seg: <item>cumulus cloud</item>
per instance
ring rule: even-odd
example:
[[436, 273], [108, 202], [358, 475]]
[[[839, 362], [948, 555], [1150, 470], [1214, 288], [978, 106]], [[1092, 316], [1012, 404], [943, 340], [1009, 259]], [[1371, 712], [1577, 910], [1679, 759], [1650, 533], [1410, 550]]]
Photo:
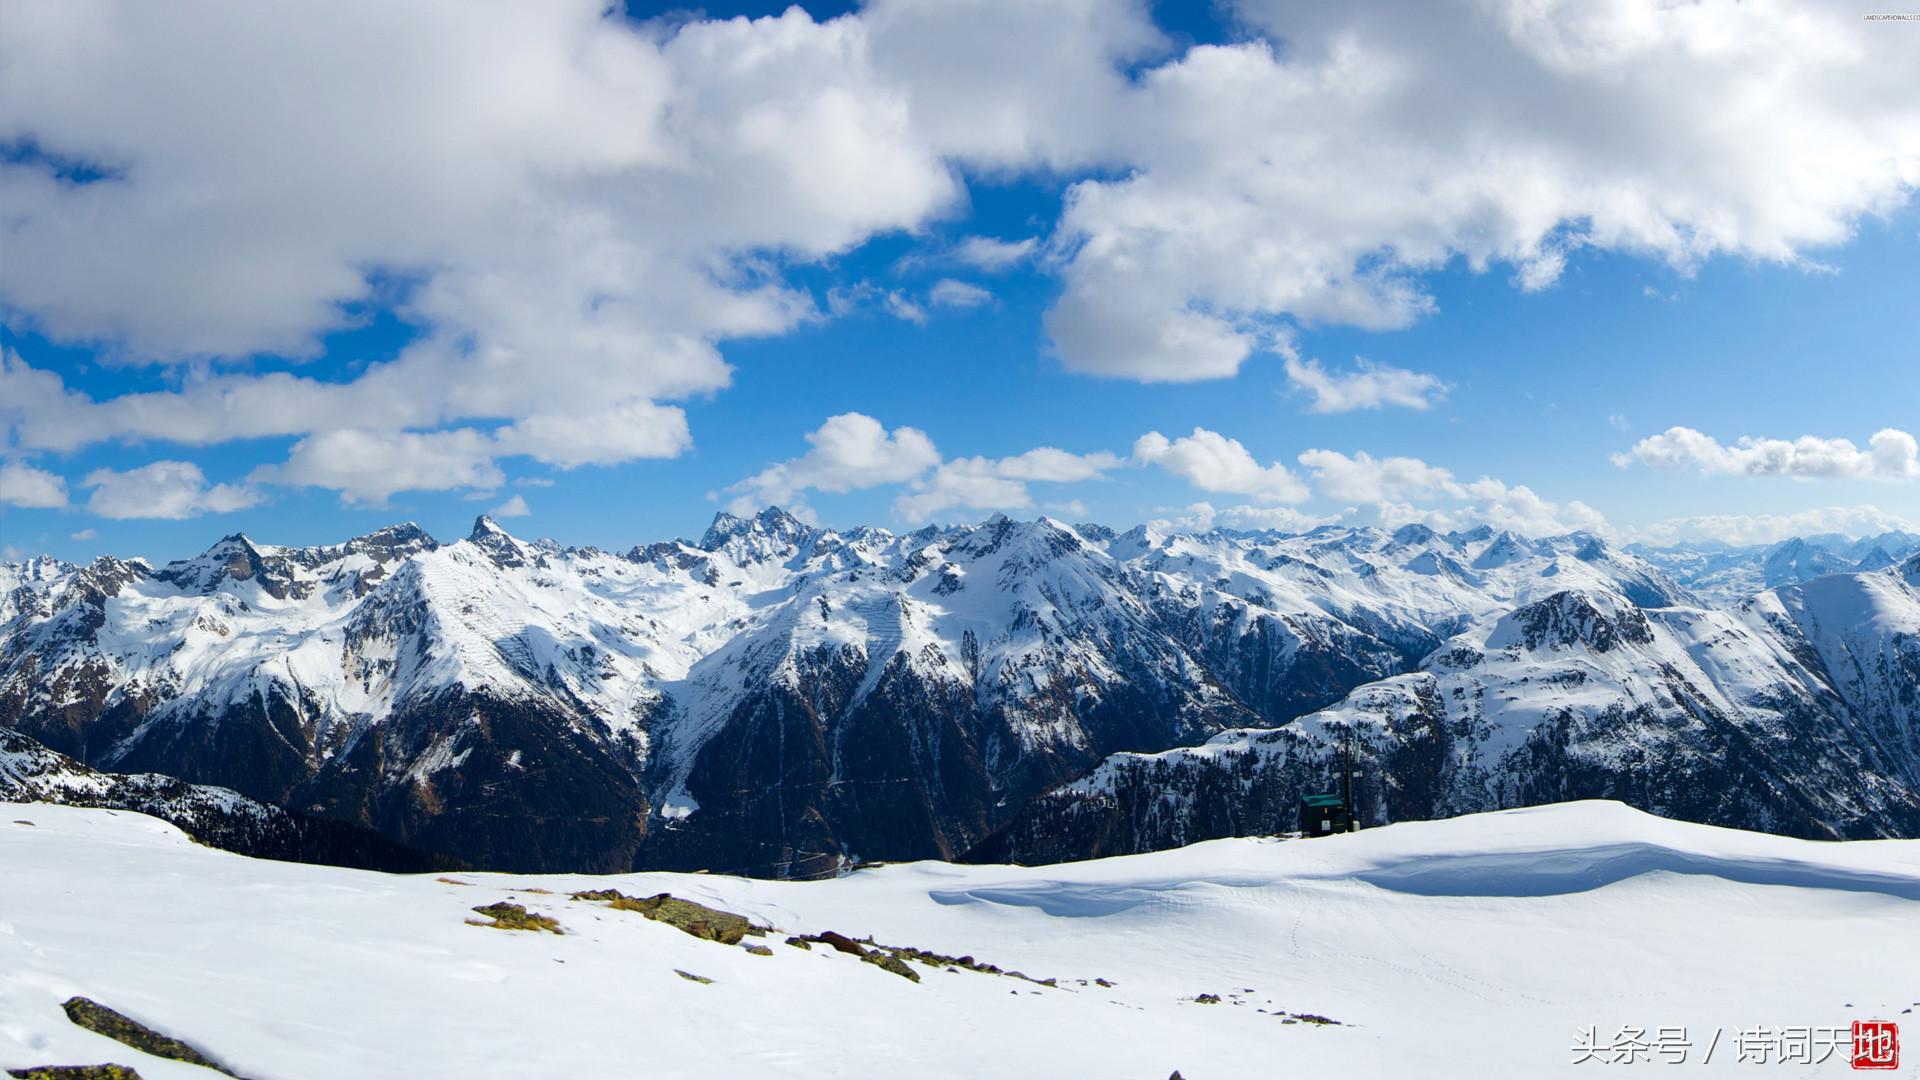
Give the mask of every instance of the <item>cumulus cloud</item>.
[[221, 483], [208, 485], [201, 469], [191, 462], [164, 460], [126, 471], [99, 469], [87, 475], [80, 486], [92, 489], [87, 504], [88, 511], [104, 518], [185, 519], [208, 513], [226, 513], [257, 505], [261, 494], [251, 486]]
[[833, 416], [806, 437], [812, 448], [803, 456], [771, 465], [726, 489], [733, 498], [729, 509], [744, 516], [771, 502], [809, 519], [812, 512], [805, 502], [808, 491], [843, 492], [895, 484], [909, 485], [893, 504], [896, 515], [918, 523], [951, 509], [988, 510], [1026, 509], [1035, 505], [1030, 483], [1064, 484], [1094, 479], [1121, 465], [1121, 458], [1106, 452], [1078, 454], [1052, 447], [1041, 447], [1001, 459], [978, 456], [946, 460], [923, 431], [905, 425], [889, 431], [879, 420], [857, 412]]
[[1310, 412], [1332, 413], [1397, 406], [1426, 411], [1445, 396], [1448, 386], [1435, 376], [1371, 362], [1357, 357], [1354, 370], [1347, 372], [1329, 372], [1319, 361], [1287, 355], [1283, 368], [1293, 388], [1311, 395]]
[[[171, 388], [97, 399], [9, 356], [0, 367], [0, 413], [10, 450], [60, 452], [118, 438], [195, 446], [272, 437], [297, 439], [277, 482], [329, 484], [360, 502], [402, 490], [357, 463], [371, 445], [421, 462], [389, 461], [406, 485], [471, 485], [499, 474], [498, 458], [522, 454], [563, 469], [681, 453], [692, 440], [676, 401], [727, 387], [726, 341], [784, 333], [823, 317], [786, 269], [828, 261], [882, 234], [914, 233], [967, 205], [962, 176], [1042, 173], [1066, 186], [1061, 217], [1045, 238], [967, 237], [952, 254], [983, 273], [1031, 261], [1062, 280], [1044, 327], [1066, 368], [1150, 382], [1228, 377], [1299, 324], [1401, 327], [1435, 310], [1421, 275], [1454, 262], [1506, 273], [1520, 289], [1550, 288], [1584, 248], [1644, 254], [1685, 272], [1715, 255], [1796, 263], [1849, 237], [1858, 219], [1906, 205], [1920, 173], [1920, 119], [1908, 105], [1908, 42], [1817, 4], [1363, 0], [1337, 5], [1237, 0], [1233, 43], [1175, 51], [1150, 20], [1150, 5], [1119, 0], [881, 0], [822, 23], [798, 8], [769, 19], [635, 21], [600, 0], [396, 4], [356, 0], [291, 12], [92, 1], [24, 6], [0, 23], [0, 133], [100, 173], [80, 184], [29, 152], [0, 161], [0, 216], [8, 224], [0, 307], [57, 341], [99, 343], [113, 362], [178, 364]], [[1444, 389], [1428, 375], [1372, 364], [1338, 372], [1295, 358], [1288, 373], [1318, 410], [1430, 406]], [[323, 375], [297, 365], [357, 312], [385, 305], [423, 333], [394, 358]], [[1283, 467], [1221, 472], [1168, 440], [1168, 457], [1271, 503], [1300, 497]], [[1876, 476], [1920, 472], [1897, 432], [1863, 452]], [[928, 309], [901, 290], [854, 298], [917, 323]], [[1816, 445], [1785, 470], [1846, 454]]]
[[[346, 3], [322, 16], [201, 9], [162, 19], [147, 5], [96, 3], [26, 12], [0, 26], [0, 129], [104, 170], [101, 181], [74, 185], [31, 155], [0, 162], [0, 212], [8, 222], [8, 258], [0, 261], [0, 302], [56, 339], [100, 341], [125, 363], [195, 359], [180, 389], [93, 400], [10, 358], [0, 408], [20, 447], [66, 449], [108, 439], [158, 439], [190, 444], [505, 420], [525, 452], [560, 465], [603, 464], [683, 450], [685, 421], [658, 401], [722, 389], [731, 377], [716, 342], [783, 331], [817, 316], [811, 299], [780, 280], [778, 259], [830, 257], [881, 231], [913, 227], [961, 198], [950, 164], [911, 127], [902, 94], [875, 75], [867, 27], [856, 18], [817, 23], [797, 8], [778, 18], [643, 26], [594, 1], [534, 5]], [[221, 366], [223, 358], [310, 355], [356, 304], [394, 299], [377, 291], [397, 280], [399, 312], [427, 332], [398, 356], [343, 379]], [[645, 421], [556, 426], [542, 417], [589, 418], [610, 409]], [[318, 475], [296, 460], [288, 473]]]
[[1920, 119], [1903, 104], [1907, 41], [1817, 3], [1490, 2], [1296, 4], [1282, 0], [1241, 0], [1231, 6], [1251, 35], [1231, 45], [1196, 48], [1144, 72], [1123, 100], [1129, 122], [1113, 152], [1127, 168], [1071, 185], [1054, 245], [1062, 252], [1065, 290], [1046, 325], [1069, 369], [1165, 381], [1233, 375], [1277, 321], [1397, 328], [1436, 310], [1418, 276], [1458, 258], [1477, 271], [1505, 263], [1518, 289], [1550, 288], [1582, 248], [1647, 254], [1685, 273], [1716, 254], [1805, 265], [1807, 251], [1847, 240], [1857, 219], [1905, 204], [1920, 173]]
[[953, 279], [941, 279], [929, 291], [929, 303], [936, 307], [955, 309], [971, 309], [991, 304], [994, 294], [979, 286]]
[[1299, 462], [1310, 471], [1319, 493], [1336, 500], [1363, 504], [1380, 520], [1391, 527], [1415, 521], [1442, 530], [1483, 523], [1529, 535], [1552, 535], [1578, 530], [1605, 530], [1608, 526], [1603, 514], [1578, 499], [1562, 504], [1547, 500], [1525, 485], [1511, 485], [1491, 477], [1461, 482], [1449, 470], [1412, 457], [1375, 457], [1362, 451], [1351, 455], [1323, 449], [1311, 449], [1299, 455]]
[[1287, 507], [1267, 507], [1244, 505], [1217, 508], [1205, 500], [1187, 505], [1171, 518], [1154, 519], [1148, 523], [1153, 528], [1169, 532], [1206, 532], [1218, 527], [1250, 531], [1266, 530], [1287, 533], [1298, 533], [1339, 520], [1338, 515], [1313, 515]]
[[970, 457], [943, 462], [928, 476], [914, 481], [913, 490], [895, 501], [895, 512], [911, 522], [925, 521], [948, 509], [995, 510], [1024, 509], [1034, 505], [1028, 483], [1071, 483], [1095, 478], [1122, 464], [1117, 456], [1104, 452], [1081, 455], [1050, 447], [1041, 447], [1016, 456], [997, 459]]
[[1704, 475], [1727, 475], [1761, 477], [1912, 479], [1920, 476], [1920, 444], [1910, 432], [1889, 428], [1874, 433], [1864, 451], [1848, 439], [1805, 436], [1793, 440], [1745, 437], [1728, 446], [1695, 429], [1678, 426], [1636, 442], [1630, 453], [1613, 455], [1614, 464], [1627, 468], [1636, 460], [1656, 469], [1673, 470], [1693, 469]]
[[1028, 237], [1013, 242], [985, 236], [970, 236], [963, 239], [954, 249], [954, 257], [964, 264], [986, 272], [999, 272], [1004, 271], [1033, 256], [1038, 244], [1037, 238]]
[[350, 504], [383, 505], [395, 492], [463, 488], [495, 489], [506, 479], [492, 460], [497, 448], [488, 434], [465, 428], [434, 432], [394, 432], [353, 429], [322, 432], [296, 442], [284, 464], [259, 467], [249, 477], [250, 482], [327, 488], [342, 492], [342, 500]]
[[634, 399], [608, 408], [567, 414], [536, 414], [523, 418], [495, 433], [496, 454], [523, 454], [564, 469], [591, 464], [611, 464], [634, 459], [675, 457], [692, 444], [691, 435], [682, 409]]
[[1466, 495], [1465, 487], [1456, 482], [1449, 471], [1412, 457], [1376, 458], [1362, 451], [1350, 456], [1326, 449], [1311, 449], [1298, 455], [1299, 463], [1311, 472], [1315, 484], [1321, 493], [1335, 500], [1366, 503], [1428, 498], [1439, 494], [1459, 498]]
[[1467, 517], [1527, 535], [1542, 536], [1581, 530], [1603, 532], [1608, 531], [1608, 524], [1603, 514], [1583, 501], [1575, 500], [1559, 503], [1545, 499], [1525, 485], [1509, 485], [1494, 478], [1483, 478], [1467, 485], [1468, 496], [1475, 502], [1462, 513]]
[[805, 506], [805, 493], [811, 489], [836, 493], [907, 481], [938, 465], [942, 457], [931, 439], [918, 428], [902, 426], [889, 432], [879, 420], [861, 413], [851, 412], [833, 416], [805, 437], [812, 448], [801, 457], [774, 464], [726, 489], [733, 496], [732, 511], [744, 516], [769, 503], [792, 509]]
[[515, 494], [502, 503], [490, 510], [488, 515], [494, 518], [508, 518], [529, 516], [531, 511], [524, 497], [520, 495]]
[[1156, 430], [1140, 437], [1133, 447], [1133, 460], [1139, 464], [1159, 465], [1203, 491], [1241, 495], [1265, 502], [1296, 503], [1309, 497], [1308, 489], [1285, 465], [1276, 462], [1262, 467], [1241, 442], [1204, 428], [1196, 427], [1192, 434], [1171, 440]]
[[0, 462], [0, 504], [29, 508], [62, 508], [69, 505], [65, 478], [21, 461], [5, 460]]
[[1726, 514], [1677, 517], [1631, 530], [1635, 539], [1648, 543], [1667, 544], [1689, 541], [1716, 540], [1735, 545], [1769, 544], [1797, 536], [1836, 533], [1856, 538], [1891, 531], [1920, 531], [1920, 523], [1887, 512], [1872, 504], [1834, 506], [1780, 514]]

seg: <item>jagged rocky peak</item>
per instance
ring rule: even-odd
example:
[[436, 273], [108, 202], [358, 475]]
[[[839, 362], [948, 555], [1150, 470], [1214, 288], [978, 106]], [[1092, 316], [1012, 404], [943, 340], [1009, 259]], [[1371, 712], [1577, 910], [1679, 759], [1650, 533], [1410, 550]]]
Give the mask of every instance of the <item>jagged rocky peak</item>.
[[154, 574], [155, 579], [172, 584], [186, 592], [213, 593], [223, 582], [259, 579], [270, 592], [284, 596], [285, 581], [272, 580], [260, 549], [243, 533], [235, 533], [222, 538], [198, 556], [170, 563]]
[[8, 568], [0, 579], [21, 582], [52, 581], [66, 576], [78, 569], [75, 565], [48, 555], [35, 555], [21, 562], [0, 562], [0, 567]]
[[413, 521], [384, 527], [351, 540], [345, 545], [349, 550], [367, 555], [379, 563], [407, 557], [418, 552], [435, 550], [440, 546], [437, 540]]
[[1569, 589], [1513, 611], [1501, 619], [1487, 639], [1489, 648], [1517, 648], [1529, 651], [1552, 650], [1581, 645], [1601, 654], [1627, 643], [1647, 645], [1654, 640], [1652, 628], [1639, 608], [1617, 597]]
[[723, 552], [740, 564], [772, 560], [784, 561], [795, 555], [817, 535], [816, 530], [780, 507], [768, 506], [750, 518], [742, 518], [726, 511], [718, 513], [697, 546], [709, 552]]
[[123, 585], [146, 577], [154, 573], [150, 565], [142, 559], [123, 560], [112, 556], [102, 555], [86, 566], [77, 571], [75, 577], [78, 583], [100, 589], [109, 595], [116, 593]]
[[504, 568], [521, 567], [537, 560], [538, 554], [505, 531], [488, 515], [482, 514], [477, 517], [466, 541], [479, 550], [495, 565]]

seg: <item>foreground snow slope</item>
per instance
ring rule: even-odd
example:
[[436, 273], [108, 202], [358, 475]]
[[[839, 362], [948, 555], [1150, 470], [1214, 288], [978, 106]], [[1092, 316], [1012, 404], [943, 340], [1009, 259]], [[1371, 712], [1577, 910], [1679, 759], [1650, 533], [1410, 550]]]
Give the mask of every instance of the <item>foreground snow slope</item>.
[[[911, 863], [812, 884], [662, 873], [605, 877], [458, 875], [456, 881], [260, 861], [200, 847], [150, 817], [34, 804], [0, 805], [0, 1067], [122, 1061], [152, 1080], [212, 1075], [146, 1057], [67, 1024], [58, 1003], [83, 994], [201, 1046], [250, 1077], [880, 1076], [1217, 1078], [1276, 1075], [1533, 1077], [1576, 1074], [1569, 1050], [1576, 1026], [1687, 1025], [1703, 1040], [1714, 1026], [1842, 1025], [1859, 1016], [1898, 1019], [1920, 998], [1920, 946], [1920, 841], [1814, 843], [1660, 820], [1611, 803], [1584, 802], [1397, 826], [1316, 841], [1226, 840], [1155, 854], [1040, 868]], [[664, 890], [737, 911], [778, 928], [766, 958], [564, 896], [587, 886], [645, 895]], [[922, 968], [919, 984], [817, 945], [807, 952], [781, 944], [785, 933], [830, 930], [982, 960], [1059, 981], [1057, 989], [990, 974]], [[470, 908], [510, 897], [561, 920], [567, 937], [466, 926]], [[1329, 1015], [1343, 1025], [1284, 1024], [1273, 1011]], [[1712, 1069], [1741, 1072], [1724, 1046]], [[1812, 1074], [1847, 1074], [1838, 1057]]]

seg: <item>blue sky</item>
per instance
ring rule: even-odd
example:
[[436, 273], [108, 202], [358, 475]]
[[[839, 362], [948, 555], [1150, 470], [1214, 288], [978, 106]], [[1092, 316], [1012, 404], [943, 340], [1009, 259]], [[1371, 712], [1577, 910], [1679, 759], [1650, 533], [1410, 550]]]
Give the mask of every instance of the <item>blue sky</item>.
[[[87, 85], [88, 53], [1, 114], [0, 216], [26, 224], [0, 264], [0, 342], [9, 358], [3, 546], [9, 554], [181, 556], [233, 530], [276, 543], [323, 543], [407, 518], [444, 537], [461, 536], [476, 513], [505, 507], [512, 531], [613, 548], [702, 530], [715, 510], [777, 498], [830, 525], [977, 519], [997, 510], [1127, 525], [1146, 520], [1226, 525], [1489, 520], [1536, 532], [1595, 527], [1624, 539], [1763, 539], [1830, 528], [1857, 533], [1920, 521], [1911, 434], [1920, 428], [1920, 227], [1911, 118], [1849, 115], [1860, 145], [1819, 144], [1817, 107], [1760, 148], [1779, 176], [1734, 175], [1743, 167], [1680, 110], [1632, 109], [1578, 76], [1519, 68], [1565, 101], [1566, 121], [1541, 128], [1496, 102], [1462, 134], [1407, 135], [1406, 106], [1345, 88], [1321, 108], [1354, 111], [1326, 149], [1294, 159], [1306, 106], [1234, 129], [1232, 104], [1255, 75], [1289, 88], [1341, 26], [1292, 25], [1262, 8], [1062, 4], [1059, 49], [1091, 49], [1081, 113], [1053, 116], [1083, 85], [1009, 83], [998, 113], [964, 72], [902, 66], [914, 11], [819, 6], [776, 22], [604, 20], [588, 9], [552, 33], [610, 51], [588, 75], [531, 64], [513, 106], [551, 79], [558, 136], [480, 128], [458, 170], [398, 149], [410, 122], [494, 124], [436, 99], [392, 117], [316, 85], [295, 108], [341, 124], [351, 145], [279, 146], [288, 122], [217, 76], [245, 45], [244, 27], [210, 48], [208, 88], [168, 86], [160, 62]], [[92, 98], [151, 88], [164, 99], [144, 125], [178, 123], [193, 101], [233, 102], [231, 124], [177, 159]], [[381, 395], [324, 405], [324, 386], [427, 363], [438, 381], [404, 385], [448, 402], [378, 416]], [[242, 431], [195, 387], [271, 386], [276, 371], [307, 381], [276, 403], [290, 418]], [[1378, 42], [1382, 71], [1520, 49], [1495, 26], [1454, 43]], [[847, 100], [827, 126], [748, 130], [756, 101], [807, 100]], [[365, 158], [321, 191], [270, 166], [298, 155]], [[425, 217], [471, 198], [475, 210], [432, 236], [372, 205], [390, 194]], [[671, 121], [603, 163], [609, 131], [631, 136], [633, 99], [647, 94]], [[686, 185], [659, 177], [701, 153], [759, 183]], [[1391, 160], [1407, 181], [1385, 180], [1341, 138], [1420, 141]], [[826, 453], [807, 436], [849, 413], [883, 439]], [[179, 415], [134, 422], [111, 403], [138, 394], [175, 395]], [[1488, 178], [1480, 138], [1503, 123], [1519, 168]], [[1695, 94], [1758, 94], [1733, 64], [1700, 74]], [[50, 25], [0, 31], [0, 54], [84, 30]], [[969, 237], [1031, 243], [996, 266], [967, 256]], [[728, 75], [731, 58], [790, 45], [774, 70]], [[476, 195], [465, 178], [496, 167], [516, 178]], [[176, 210], [183, 198], [203, 204], [176, 228], [144, 225]], [[1431, 193], [1481, 184], [1467, 210]], [[1193, 312], [1200, 338], [1158, 337]], [[1271, 158], [1249, 162], [1238, 148], [1271, 137]], [[1303, 382], [1301, 364], [1331, 380], [1329, 397]], [[995, 55], [991, 13], [969, 20]], [[1244, 218], [1213, 223], [1215, 206], [1251, 206]], [[1403, 389], [1370, 399], [1368, 371]], [[1815, 167], [1843, 173], [1844, 183], [1795, 179]], [[849, 56], [874, 75], [839, 86]], [[477, 60], [496, 44], [481, 28], [469, 47]], [[474, 404], [464, 380], [502, 388]], [[709, 19], [775, 9], [712, 6]], [[635, 91], [622, 64], [658, 81]], [[632, 388], [627, 412], [597, 411]], [[1069, 326], [1079, 296], [1095, 317]], [[497, 227], [516, 243], [470, 240]]]

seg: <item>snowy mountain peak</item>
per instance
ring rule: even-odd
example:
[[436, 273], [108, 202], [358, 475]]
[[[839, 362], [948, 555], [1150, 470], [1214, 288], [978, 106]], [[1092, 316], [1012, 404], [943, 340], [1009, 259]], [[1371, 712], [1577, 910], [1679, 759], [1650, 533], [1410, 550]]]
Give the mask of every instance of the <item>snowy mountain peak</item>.
[[[385, 527], [352, 539], [346, 545], [349, 549], [367, 553], [385, 552], [410, 554], [418, 550], [430, 550], [439, 546], [438, 541], [412, 520]], [[483, 515], [475, 524], [477, 529], [482, 521], [492, 522]]]
[[1475, 569], [1494, 569], [1518, 562], [1526, 558], [1530, 552], [1526, 541], [1511, 531], [1501, 531], [1476, 558], [1472, 564]]
[[1603, 654], [1625, 643], [1650, 644], [1654, 637], [1645, 615], [1637, 607], [1608, 595], [1566, 590], [1513, 611], [1498, 622], [1486, 641], [1490, 648], [1519, 648], [1527, 651], [1554, 650], [1580, 645]]
[[[1439, 677], [1514, 689], [1462, 701], [1537, 702], [1543, 685], [1623, 687], [1620, 700], [1657, 701], [1667, 676], [1703, 651], [1692, 687], [1741, 686], [1823, 716], [1835, 693], [1793, 688], [1829, 674], [1775, 675], [1779, 657], [1813, 656], [1836, 626], [1906, 626], [1816, 590], [1753, 615], [1692, 610], [1687, 592], [1640, 558], [1576, 534], [1533, 541], [1486, 529], [1471, 543], [1417, 529], [1166, 533], [1006, 518], [897, 535], [882, 529], [817, 530], [774, 506], [750, 516], [718, 515], [699, 547], [680, 540], [638, 546], [624, 556], [515, 538], [483, 515], [465, 540], [443, 547], [410, 522], [327, 547], [272, 547], [236, 535], [159, 571], [112, 559], [83, 568], [0, 569], [0, 721], [96, 767], [183, 774], [307, 812], [337, 815], [462, 859], [624, 868], [637, 860], [811, 874], [843, 852], [916, 858], [961, 852], [1001, 825], [1036, 791], [1071, 778], [1117, 749], [1164, 750], [1227, 728], [1278, 728], [1379, 681], [1381, 700], [1409, 698], [1430, 716], [1425, 687]], [[905, 785], [930, 809], [916, 817], [848, 792]], [[1904, 611], [1910, 589], [1881, 570], [1871, 611]], [[507, 804], [547, 824], [538, 838], [492, 828]], [[1483, 570], [1465, 564], [1504, 547], [1511, 557]], [[1471, 661], [1439, 669], [1436, 649]], [[1904, 652], [1884, 669], [1907, 679]]]
[[780, 507], [768, 506], [749, 519], [723, 511], [717, 514], [697, 546], [709, 552], [723, 552], [741, 565], [770, 560], [783, 561], [793, 556], [817, 535], [815, 530]]
[[1392, 543], [1405, 547], [1420, 546], [1432, 543], [1438, 539], [1438, 534], [1428, 526], [1417, 523], [1409, 523], [1398, 528], [1392, 534]]
[[1774, 548], [1763, 563], [1763, 579], [1768, 587], [1809, 581], [1824, 575], [1853, 569], [1850, 562], [1833, 554], [1825, 548], [1796, 537], [1783, 542]]
[[483, 514], [477, 517], [466, 542], [479, 550], [495, 565], [504, 569], [524, 566], [539, 561], [539, 553], [510, 535], [488, 516]]

